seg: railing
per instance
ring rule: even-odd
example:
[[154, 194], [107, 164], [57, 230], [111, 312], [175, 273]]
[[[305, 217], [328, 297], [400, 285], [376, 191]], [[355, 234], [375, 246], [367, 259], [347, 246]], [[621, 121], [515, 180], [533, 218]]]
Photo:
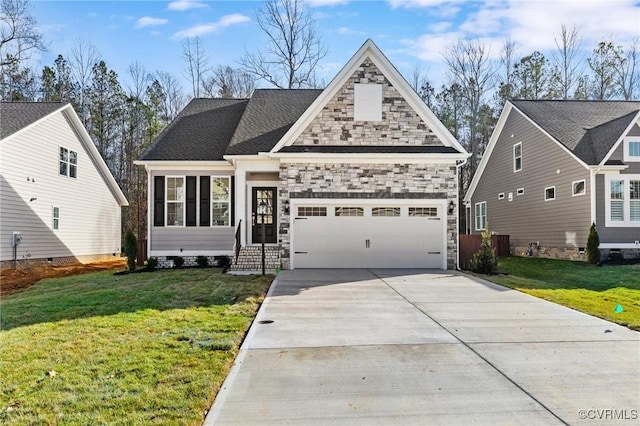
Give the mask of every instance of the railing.
[[234, 264], [237, 264], [238, 259], [241, 247], [241, 228], [242, 220], [240, 219], [236, 230], [235, 237], [235, 244], [234, 248], [235, 252], [235, 257]]

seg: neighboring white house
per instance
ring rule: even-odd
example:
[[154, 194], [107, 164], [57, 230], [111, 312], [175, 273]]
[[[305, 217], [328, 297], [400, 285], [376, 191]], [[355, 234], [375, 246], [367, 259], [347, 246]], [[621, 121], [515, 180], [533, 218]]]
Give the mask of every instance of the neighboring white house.
[[19, 233], [22, 239], [15, 252], [16, 260], [47, 260], [55, 264], [107, 260], [119, 255], [121, 248], [121, 207], [129, 205], [70, 103], [0, 102], [0, 260], [3, 264], [14, 259], [14, 233]]
[[[231, 255], [240, 246], [249, 250], [236, 256], [239, 267], [247, 260], [247, 269], [255, 269], [257, 249], [264, 237], [272, 267], [292, 268], [411, 267], [448, 269], [457, 266], [457, 241], [458, 165], [468, 157], [467, 153], [371, 40], [367, 40], [324, 90], [301, 89], [295, 90], [257, 89], [250, 99], [194, 99], [136, 162], [147, 169], [149, 186], [149, 256], [157, 256], [162, 264], [173, 256], [183, 256], [187, 264], [197, 256]], [[260, 216], [260, 205], [267, 210]]]

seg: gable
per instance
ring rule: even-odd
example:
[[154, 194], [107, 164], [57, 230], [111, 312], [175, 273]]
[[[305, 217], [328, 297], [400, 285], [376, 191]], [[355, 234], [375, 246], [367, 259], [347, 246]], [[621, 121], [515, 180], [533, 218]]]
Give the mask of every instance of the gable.
[[[292, 145], [353, 145], [376, 146], [443, 146], [443, 144], [430, 128], [370, 58], [366, 58], [351, 75], [338, 91], [327, 103]], [[371, 86], [381, 89], [380, 105], [369, 105], [369, 109], [380, 108], [381, 119], [377, 121], [356, 120], [359, 108], [366, 109], [356, 104], [358, 88], [366, 94], [358, 102], [376, 102], [375, 91], [365, 92]]]
[[[375, 153], [377, 147], [421, 147], [425, 153], [445, 147], [449, 159], [463, 159], [468, 157], [468, 153], [438, 119], [379, 49], [369, 38], [341, 70], [322, 93], [309, 107], [271, 150], [271, 154], [293, 152], [312, 152], [312, 147], [332, 147], [339, 146], [346, 148], [355, 146], [371, 148], [370, 153]], [[379, 95], [382, 99], [382, 104], [379, 109], [366, 107], [355, 110], [356, 95], [365, 99], [375, 99]], [[381, 86], [381, 90], [361, 90], [360, 94], [356, 94], [356, 84], [368, 85], [373, 84]], [[375, 119], [369, 121], [360, 118]]]

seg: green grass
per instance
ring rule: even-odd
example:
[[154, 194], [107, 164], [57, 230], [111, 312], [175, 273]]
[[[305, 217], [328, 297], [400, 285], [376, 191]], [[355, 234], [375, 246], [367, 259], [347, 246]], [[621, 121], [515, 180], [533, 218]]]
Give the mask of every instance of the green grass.
[[[640, 264], [632, 265], [612, 265], [599, 267], [582, 262], [535, 258], [512, 257], [500, 259], [498, 270], [509, 275], [480, 276], [483, 278], [501, 285], [511, 288], [623, 325], [636, 330], [640, 330]], [[622, 306], [624, 311], [620, 313], [614, 312], [618, 304]]]
[[27, 290], [3, 298], [1, 306], [0, 357], [0, 424], [57, 424], [74, 425], [121, 424], [125, 425], [146, 424], [200, 425], [232, 363], [242, 339], [273, 277], [221, 275], [218, 269], [187, 269], [116, 276], [107, 272], [44, 280]]

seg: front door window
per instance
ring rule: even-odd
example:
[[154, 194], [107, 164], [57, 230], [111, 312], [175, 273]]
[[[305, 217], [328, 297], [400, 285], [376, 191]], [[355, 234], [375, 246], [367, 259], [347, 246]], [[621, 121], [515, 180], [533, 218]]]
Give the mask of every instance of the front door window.
[[[258, 244], [262, 242], [262, 238], [263, 220], [264, 222], [264, 229], [265, 243], [277, 243], [277, 233], [276, 202], [276, 187], [254, 187], [252, 191], [252, 216], [253, 220], [252, 233], [252, 244]], [[266, 203], [267, 208], [265, 216], [258, 214], [258, 205], [262, 202]]]

